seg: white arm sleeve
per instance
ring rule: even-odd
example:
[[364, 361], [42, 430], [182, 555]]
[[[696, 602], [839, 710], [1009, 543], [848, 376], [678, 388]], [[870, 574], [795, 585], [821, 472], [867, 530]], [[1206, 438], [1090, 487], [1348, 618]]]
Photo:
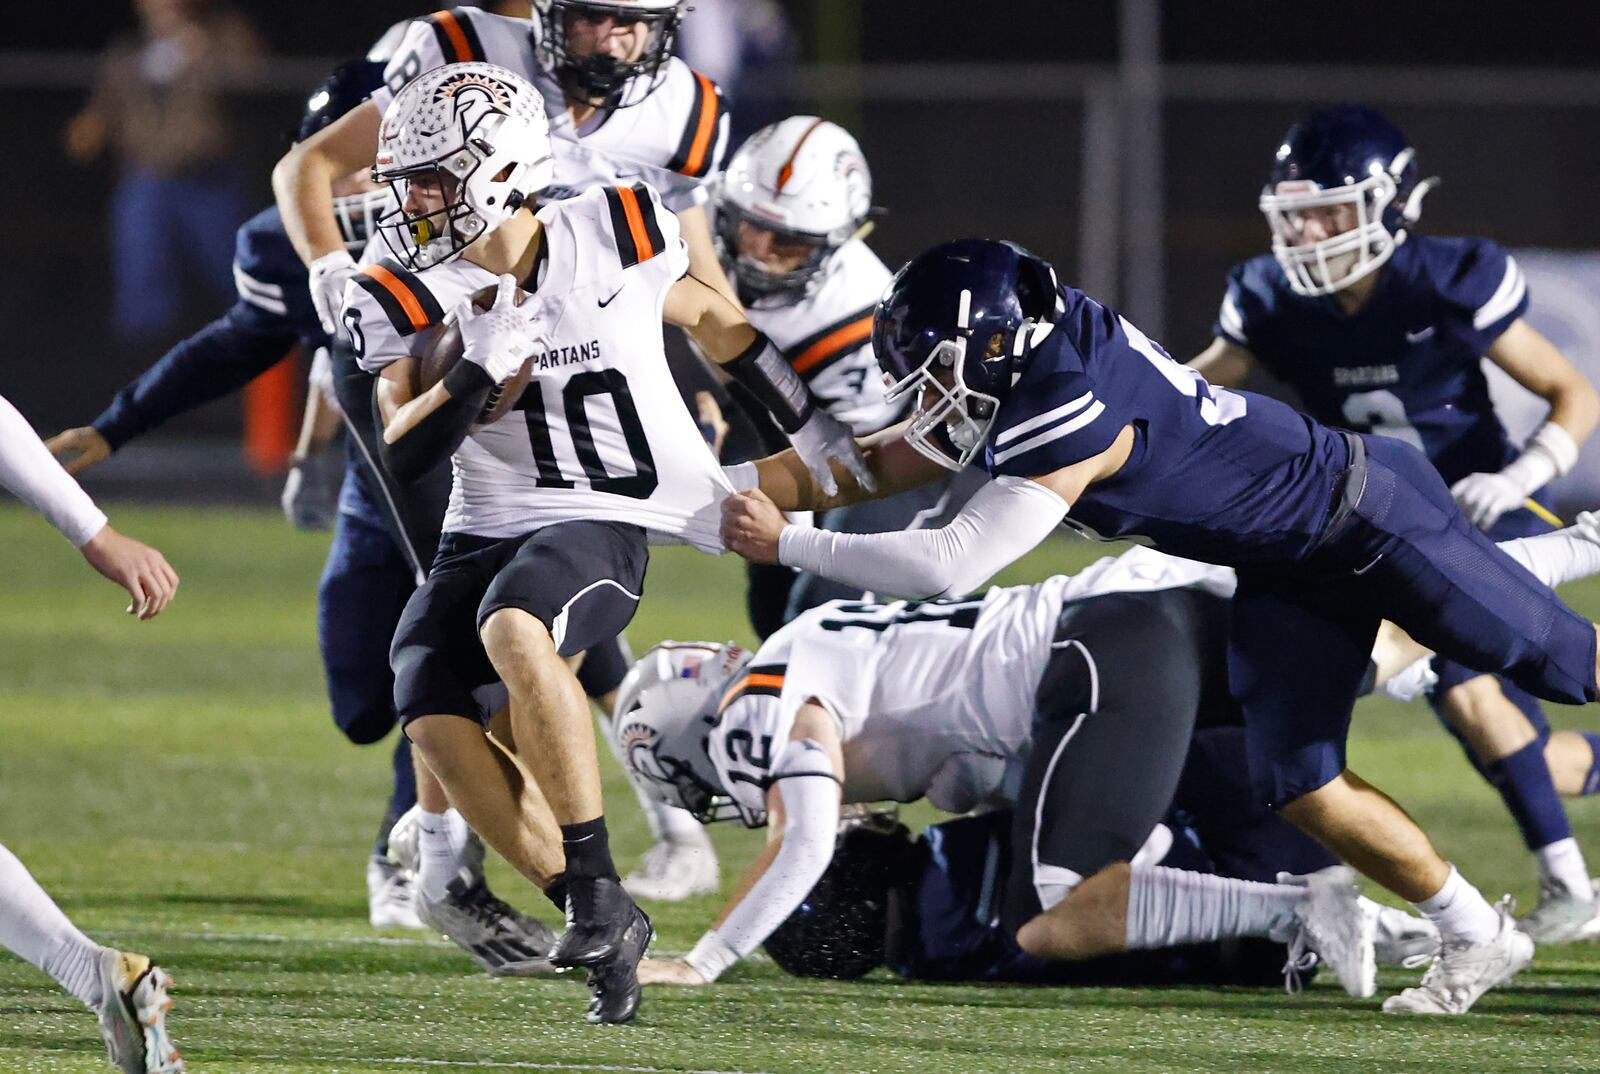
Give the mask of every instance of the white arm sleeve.
[[34, 509], [53, 525], [76, 547], [82, 547], [106, 525], [107, 517], [50, 453], [31, 426], [9, 401], [0, 395], [0, 485]]
[[713, 980], [736, 959], [747, 956], [790, 916], [821, 878], [832, 858], [839, 819], [840, 784], [826, 752], [813, 740], [789, 741], [772, 769], [784, 807], [785, 822], [780, 849], [768, 868], [717, 928], [708, 931], [686, 959], [707, 981]]
[[1589, 577], [1600, 570], [1600, 531], [1590, 519], [1581, 515], [1576, 525], [1549, 533], [1499, 542], [1499, 547], [1549, 587], [1554, 588], [1565, 583]]
[[789, 526], [779, 534], [780, 563], [876, 593], [912, 599], [924, 599], [970, 593], [997, 572], [1039, 544], [1060, 523], [1070, 506], [1052, 491], [1029, 479], [1002, 476], [985, 485], [946, 526], [941, 528], [877, 534], [850, 534]]

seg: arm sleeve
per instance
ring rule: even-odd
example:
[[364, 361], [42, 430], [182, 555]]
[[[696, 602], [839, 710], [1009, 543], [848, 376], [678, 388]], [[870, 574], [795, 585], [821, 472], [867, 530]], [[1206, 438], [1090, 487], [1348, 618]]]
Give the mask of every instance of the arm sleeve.
[[1236, 268], [1229, 276], [1226, 290], [1219, 308], [1217, 319], [1212, 328], [1213, 335], [1224, 338], [1240, 347], [1249, 348], [1251, 344], [1244, 311], [1250, 305], [1243, 300], [1240, 271]]
[[[780, 849], [769, 867], [733, 909], [725, 921], [697, 945], [697, 952], [714, 945], [745, 958], [785, 921], [813, 889], [832, 859], [839, 816], [839, 781], [823, 748], [812, 740], [789, 741], [774, 767], [772, 778], [782, 798], [786, 818]], [[710, 980], [726, 966], [690, 959], [692, 965]]]
[[290, 328], [263, 331], [253, 323], [254, 314], [241, 313], [238, 307], [174, 347], [134, 381], [121, 390], [93, 425], [114, 450], [174, 417], [238, 390], [281, 360], [299, 338]]
[[23, 501], [53, 525], [76, 547], [84, 545], [106, 525], [107, 519], [83, 490], [52, 456], [31, 426], [9, 401], [0, 395], [0, 485]]
[[982, 488], [944, 528], [873, 534], [851, 534], [788, 526], [779, 538], [779, 560], [784, 564], [866, 590], [913, 599], [927, 599], [968, 593], [1038, 544], [1060, 523], [1070, 507], [1058, 495], [1034, 481], [1002, 476]]

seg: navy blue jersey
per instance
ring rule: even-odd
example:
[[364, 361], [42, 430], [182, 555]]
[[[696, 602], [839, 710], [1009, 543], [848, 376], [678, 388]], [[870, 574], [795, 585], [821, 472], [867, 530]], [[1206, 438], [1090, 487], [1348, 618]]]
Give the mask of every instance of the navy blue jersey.
[[1484, 239], [1452, 239], [1415, 236], [1397, 246], [1368, 301], [1355, 314], [1344, 314], [1334, 297], [1296, 295], [1273, 256], [1260, 256], [1233, 268], [1214, 333], [1250, 351], [1269, 372], [1298, 391], [1306, 411], [1324, 423], [1403, 439], [1424, 452], [1449, 485], [1473, 472], [1498, 471], [1517, 454], [1492, 407], [1479, 357], [1528, 308], [1527, 287], [1515, 261], [1499, 245]]
[[1197, 372], [1175, 361], [1127, 320], [1073, 288], [1061, 288], [1065, 311], [1029, 358], [1024, 372], [998, 411], [983, 459], [991, 475], [1038, 477], [1095, 456], [1110, 446], [1123, 428], [1132, 425], [1136, 437], [1131, 456], [1117, 476], [1092, 485], [1072, 508], [1067, 523], [1097, 537], [1142, 537], [1173, 555], [1231, 565], [1292, 560], [1303, 554], [1326, 522], [1339, 470], [1346, 464], [1347, 450], [1341, 437], [1280, 402], [1251, 393], [1212, 388]]
[[178, 344], [119, 393], [93, 424], [114, 450], [176, 416], [238, 390], [282, 359], [298, 341], [313, 349], [328, 343], [310, 300], [307, 271], [286, 235], [276, 206], [258, 213], [238, 229], [233, 270], [239, 298], [224, 315]]

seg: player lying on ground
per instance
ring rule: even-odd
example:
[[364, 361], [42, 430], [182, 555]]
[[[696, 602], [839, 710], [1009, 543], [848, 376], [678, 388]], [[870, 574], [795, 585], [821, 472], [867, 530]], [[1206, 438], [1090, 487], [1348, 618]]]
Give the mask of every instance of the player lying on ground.
[[[769, 639], [756, 653], [699, 643], [667, 643], [646, 655], [622, 686], [614, 724], [630, 775], [665, 800], [680, 802], [703, 819], [731, 818], [780, 831], [713, 928], [683, 963], [646, 964], [643, 980], [706, 984], [760, 942], [806, 898], [832, 853], [841, 803], [924, 798], [947, 812], [1012, 807], [1011, 869], [998, 920], [1028, 955], [1057, 960], [1245, 936], [1270, 936], [1319, 953], [1354, 996], [1373, 993], [1375, 906], [1358, 902], [1348, 868], [1319, 872], [1305, 884], [1269, 886], [1219, 878], [1204, 882], [1155, 865], [1124, 869], [1171, 806], [1197, 720], [1209, 725], [1238, 723], [1239, 714], [1227, 691], [1224, 647], [1235, 580], [1233, 571], [1138, 550], [1032, 587], [990, 590], [982, 599], [919, 604], [835, 602], [808, 613]], [[1544, 560], [1542, 569], [1571, 570], [1576, 561], [1600, 566], [1600, 528], [1522, 542], [1516, 553]], [[1140, 912], [1107, 916], [1112, 902], [1130, 903]]]
[[[649, 536], [719, 551], [717, 505], [732, 489], [680, 401], [662, 350], [661, 321], [679, 325], [762, 400], [829, 486], [829, 459], [861, 466], [849, 429], [815, 406], [797, 376], [729, 299], [692, 276], [675, 221], [648, 186], [602, 187], [540, 207], [533, 198], [551, 180], [552, 158], [542, 99], [525, 79], [489, 64], [454, 64], [422, 75], [398, 94], [383, 119], [375, 177], [394, 186], [396, 208], [379, 225], [397, 256], [370, 267], [348, 287], [344, 320], [363, 367], [378, 374], [386, 466], [401, 481], [451, 457], [454, 479], [438, 558], [404, 613], [392, 646], [397, 706], [407, 729], [466, 821], [517, 869], [566, 908], [568, 927], [551, 961], [589, 967], [593, 1021], [627, 1021], [638, 1007], [635, 965], [651, 935], [649, 923], [618, 883], [608, 847], [591, 719], [567, 659], [622, 632], [641, 597]], [[510, 745], [534, 778], [512, 769], [483, 733], [473, 689], [499, 679], [510, 693]], [[414, 311], [454, 309], [450, 331], [419, 330]], [[487, 289], [496, 295], [488, 311], [473, 306], [472, 297]]]
[[[14, 854], [0, 844], [0, 944], [48, 974], [96, 1014], [110, 1061], [126, 1074], [181, 1074], [185, 1067], [165, 1028], [171, 978], [145, 955], [119, 951], [96, 944], [75, 927]], [[76, 482], [57, 464], [26, 420], [4, 397], [0, 397], [0, 485], [47, 519], [79, 550], [92, 568], [129, 592], [128, 612], [143, 620], [159, 615], [175, 594], [180, 579], [159, 551], [119, 534]]]
[[1533, 942], [1441, 857], [1400, 806], [1345, 767], [1345, 745], [1351, 709], [1381, 620], [1390, 619], [1433, 650], [1480, 671], [1499, 671], [1538, 696], [1575, 704], [1596, 698], [1596, 627], [1571, 610], [1471, 524], [1420, 451], [1393, 439], [1331, 430], [1269, 398], [1217, 388], [1173, 360], [1126, 319], [1055, 279], [1052, 267], [1011, 244], [969, 239], [936, 247], [901, 269], [874, 318], [876, 355], [900, 393], [917, 397], [903, 439], [881, 442], [869, 455], [883, 495], [979, 458], [994, 478], [942, 529], [898, 534], [836, 534], [787, 526], [779, 510], [816, 509], [865, 495], [821, 496], [799, 469], [779, 455], [737, 478], [762, 490], [724, 504], [728, 546], [762, 562], [779, 561], [893, 594], [927, 597], [967, 591], [1031, 548], [1064, 521], [1094, 536], [1141, 538], [1167, 552], [1235, 566], [1239, 582], [1229, 636], [1230, 688], [1244, 710], [1255, 794], [1353, 865], [1418, 908], [1441, 929], [1441, 952], [1420, 985], [1385, 1001], [1390, 1012], [1459, 1013], [1532, 960]]
[[[1345, 105], [1312, 113], [1278, 141], [1272, 172], [1259, 201], [1273, 232], [1272, 251], [1232, 270], [1209, 348], [1191, 363], [1214, 385], [1232, 388], [1261, 368], [1292, 388], [1308, 413], [1323, 423], [1404, 440], [1426, 453], [1469, 518], [1497, 540], [1547, 531], [1555, 520], [1538, 498], [1542, 486], [1569, 470], [1600, 415], [1600, 394], [1526, 319], [1528, 288], [1514, 259], [1490, 239], [1433, 237], [1418, 232], [1423, 196], [1436, 180], [1420, 180], [1415, 155], [1400, 130], [1372, 109]], [[1430, 702], [1483, 776], [1499, 791], [1538, 864], [1540, 901], [1518, 924], [1540, 944], [1576, 939], [1588, 928], [1600, 928], [1600, 905], [1560, 797], [1597, 792], [1595, 735], [1551, 730], [1538, 700], [1510, 682], [1440, 658]], [[1484, 357], [1551, 406], [1548, 418], [1523, 450], [1513, 444], [1494, 410], [1482, 366]]]

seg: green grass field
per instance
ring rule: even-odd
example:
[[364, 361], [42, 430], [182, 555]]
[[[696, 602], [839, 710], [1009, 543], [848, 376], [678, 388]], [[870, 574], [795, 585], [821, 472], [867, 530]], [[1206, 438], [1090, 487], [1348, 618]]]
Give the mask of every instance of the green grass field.
[[[650, 990], [636, 1025], [601, 1029], [584, 1024], [580, 980], [494, 981], [480, 974], [446, 941], [366, 927], [362, 864], [386, 791], [387, 749], [349, 747], [327, 718], [315, 642], [314, 591], [327, 539], [293, 532], [273, 512], [113, 510], [120, 528], [163, 547], [184, 578], [179, 599], [160, 620], [142, 625], [121, 614], [125, 602], [41, 522], [11, 506], [0, 511], [0, 839], [22, 857], [81, 927], [103, 941], [154, 954], [179, 980], [172, 1027], [193, 1071], [233, 1074], [499, 1070], [1020, 1072], [1065, 1070], [1398, 1071], [1600, 1070], [1600, 947], [1548, 948], [1513, 986], [1489, 995], [1469, 1017], [1448, 1021], [1395, 1021], [1323, 981], [1296, 998], [1269, 991], [1043, 989], [904, 985], [883, 971], [860, 983], [828, 985], [788, 979], [762, 959], [740, 966], [712, 989]], [[1507, 817], [1425, 708], [1368, 701], [1358, 713], [1352, 765], [1412, 808], [1442, 848], [1492, 895], [1509, 890], [1530, 906], [1534, 871]], [[0, 953], [0, 1072], [94, 1072], [106, 1069], [92, 1017], [33, 968]], [[631, 640], [638, 650], [663, 637], [747, 638], [738, 563], [677, 550], [657, 554]], [[614, 845], [626, 870], [648, 839], [620, 774], [605, 756]], [[721, 904], [710, 900], [653, 908], [662, 952], [686, 951]], [[1104, 550], [1062, 543], [1007, 572], [1017, 582], [1078, 565]], [[725, 889], [757, 849], [759, 834], [720, 830]], [[534, 913], [547, 914], [543, 900], [496, 862], [491, 876], [499, 892]], [[1575, 803], [1573, 821], [1592, 855], [1600, 855], [1600, 804]], [[1576, 606], [1600, 617], [1600, 584], [1567, 593]], [[1595, 711], [1558, 710], [1556, 725], [1600, 728]], [[1415, 975], [1386, 972], [1380, 986], [1390, 992]]]

